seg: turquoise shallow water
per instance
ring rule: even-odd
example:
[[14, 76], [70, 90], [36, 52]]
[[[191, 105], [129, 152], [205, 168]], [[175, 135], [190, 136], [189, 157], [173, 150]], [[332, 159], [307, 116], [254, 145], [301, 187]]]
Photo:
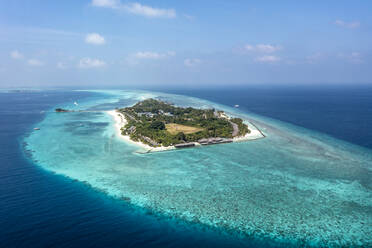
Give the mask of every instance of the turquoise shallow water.
[[51, 111], [38, 126], [42, 129], [26, 138], [27, 148], [33, 151], [33, 158], [42, 168], [86, 183], [112, 196], [126, 200], [137, 206], [151, 209], [158, 213], [181, 218], [189, 221], [240, 232], [244, 235], [260, 238], [267, 238], [296, 245], [358, 246], [367, 246], [372, 244], [372, 151], [309, 130], [252, 114], [243, 113], [237, 110], [200, 99], [176, 95], [141, 91], [97, 91], [98, 95], [79, 102], [79, 106], [74, 106], [73, 101], [57, 107], [92, 110], [107, 110], [132, 104], [139, 100], [151, 97], [159, 97], [179, 105], [199, 107], [215, 107], [250, 120], [265, 132], [267, 138], [254, 141], [142, 155], [136, 153], [138, 147], [126, 143], [116, 137], [112, 118], [103, 112], [93, 112], [58, 114]]

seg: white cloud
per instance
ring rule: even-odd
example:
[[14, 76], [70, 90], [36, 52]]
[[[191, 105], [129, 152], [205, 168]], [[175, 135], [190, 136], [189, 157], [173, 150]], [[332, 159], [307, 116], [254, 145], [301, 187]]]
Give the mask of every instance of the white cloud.
[[67, 68], [67, 64], [66, 64], [62, 62], [58, 62], [57, 64], [57, 68], [62, 70]]
[[278, 51], [282, 49], [281, 46], [277, 46], [268, 44], [262, 44], [252, 45], [248, 44], [244, 46], [244, 49], [249, 52], [257, 52], [268, 53], [272, 53]]
[[105, 38], [99, 34], [97, 33], [89, 33], [91, 34], [87, 34], [85, 38], [85, 42], [90, 44], [97, 45], [101, 45], [105, 44]]
[[169, 51], [165, 53], [160, 53], [148, 51], [142, 51], [129, 55], [126, 59], [126, 63], [130, 65], [137, 65], [142, 60], [157, 60], [166, 59], [172, 57], [176, 55], [176, 53], [172, 51]]
[[162, 59], [170, 57], [175, 56], [175, 52], [172, 51], [165, 53], [147, 52], [149, 51], [145, 52], [138, 52], [134, 54], [134, 57], [138, 59]]
[[79, 62], [78, 67], [81, 68], [96, 68], [103, 67], [107, 64], [103, 61], [98, 59], [86, 58], [82, 58]]
[[10, 53], [11, 58], [16, 59], [22, 59], [24, 58], [23, 54], [22, 54], [17, 50], [15, 50]]
[[360, 23], [359, 21], [347, 22], [341, 20], [337, 20], [333, 23], [341, 27], [348, 28], [352, 29], [360, 27]]
[[197, 58], [188, 58], [184, 60], [184, 65], [188, 67], [191, 67], [196, 66], [200, 64], [201, 64], [201, 60]]
[[257, 57], [255, 60], [255, 61], [263, 63], [272, 63], [277, 62], [281, 60], [279, 57], [271, 55], [264, 55], [266, 56]]
[[116, 8], [120, 5], [120, 1], [116, 0], [93, 0], [92, 3], [93, 6], [100, 7], [112, 8]]
[[27, 61], [28, 65], [33, 66], [42, 66], [45, 64], [41, 61], [36, 59], [30, 59]]
[[195, 16], [184, 14], [183, 15], [186, 19], [191, 21], [195, 20]]
[[244, 49], [247, 51], [254, 51], [255, 49], [255, 47], [251, 45], [248, 44], [244, 46]]
[[93, 6], [100, 7], [122, 10], [132, 14], [139, 15], [151, 18], [175, 18], [176, 16], [176, 11], [173, 9], [168, 9], [156, 8], [138, 3], [136, 2], [130, 3], [126, 3], [124, 4], [119, 1], [121, 0], [93, 0], [92, 3]]
[[282, 47], [270, 45], [260, 44], [256, 46], [257, 50], [261, 52], [267, 53], [271, 53], [282, 49], [280, 48]]
[[135, 14], [144, 16], [149, 17], [157, 17], [174, 18], [176, 17], [176, 13], [174, 9], [165, 9], [155, 8], [137, 3], [131, 3], [125, 6], [128, 12]]

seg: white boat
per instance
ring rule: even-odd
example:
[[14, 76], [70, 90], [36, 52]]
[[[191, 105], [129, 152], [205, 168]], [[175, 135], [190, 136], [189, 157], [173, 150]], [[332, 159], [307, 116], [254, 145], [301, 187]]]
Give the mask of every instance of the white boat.
[[40, 130], [40, 128], [34, 128], [34, 130]]
[[75, 100], [74, 105], [78, 106], [78, 104]]
[[238, 105], [234, 105], [235, 108], [238, 108], [240, 106]]

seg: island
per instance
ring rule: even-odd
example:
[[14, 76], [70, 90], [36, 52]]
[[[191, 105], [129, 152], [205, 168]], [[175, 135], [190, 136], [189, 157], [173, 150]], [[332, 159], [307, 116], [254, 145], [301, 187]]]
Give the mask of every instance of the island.
[[137, 103], [130, 107], [117, 109], [108, 113], [115, 117], [118, 131], [121, 137], [145, 148], [149, 151], [159, 151], [178, 148], [182, 148], [205, 145], [228, 143], [245, 140], [255, 139], [264, 137], [263, 133], [254, 126], [249, 125], [243, 119], [229, 116], [223, 111], [214, 109], [200, 109], [189, 107], [180, 107], [170, 103], [156, 99], [147, 99]]

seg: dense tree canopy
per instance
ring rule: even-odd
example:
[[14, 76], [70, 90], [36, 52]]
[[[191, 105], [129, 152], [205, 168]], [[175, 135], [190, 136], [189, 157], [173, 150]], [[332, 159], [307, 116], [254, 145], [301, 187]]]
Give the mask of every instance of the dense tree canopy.
[[165, 129], [165, 125], [164, 122], [157, 120], [153, 121], [150, 124], [150, 128], [156, 130], [163, 130]]

